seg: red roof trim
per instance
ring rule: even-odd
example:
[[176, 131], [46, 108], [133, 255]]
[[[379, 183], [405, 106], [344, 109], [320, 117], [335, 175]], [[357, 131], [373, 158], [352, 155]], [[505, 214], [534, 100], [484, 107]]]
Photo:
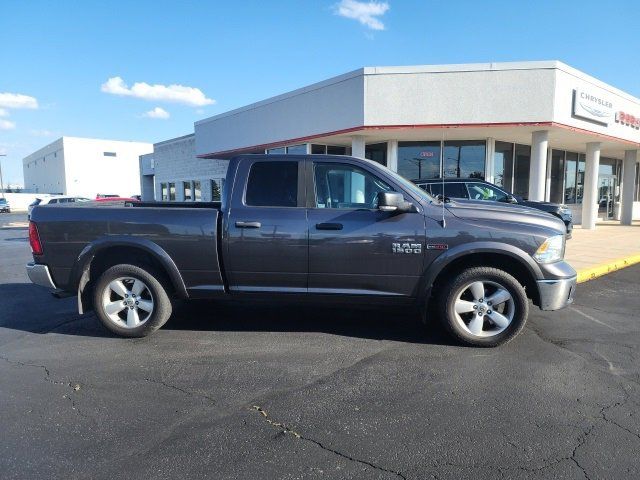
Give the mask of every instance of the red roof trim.
[[198, 155], [197, 158], [214, 158], [222, 156], [227, 156], [255, 150], [264, 150], [289, 144], [305, 142], [318, 138], [361, 131], [382, 130], [423, 129], [436, 129], [475, 128], [479, 127], [483, 128], [496, 127], [529, 127], [534, 126], [549, 127], [553, 126], [581, 133], [585, 133], [591, 135], [640, 147], [640, 143], [636, 143], [631, 141], [555, 122], [499, 122], [497, 123], [477, 123], [455, 124], [419, 124], [364, 126], [354, 127], [285, 140], [235, 149], [221, 151]]

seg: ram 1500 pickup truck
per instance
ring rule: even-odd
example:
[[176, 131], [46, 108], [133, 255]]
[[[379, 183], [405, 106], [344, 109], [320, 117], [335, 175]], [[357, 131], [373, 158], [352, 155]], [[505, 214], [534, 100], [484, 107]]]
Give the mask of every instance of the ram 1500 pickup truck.
[[438, 319], [457, 340], [471, 346], [497, 346], [515, 337], [525, 324], [530, 302], [545, 310], [557, 310], [572, 302], [577, 273], [563, 261], [566, 229], [562, 221], [538, 210], [514, 205], [455, 199], [445, 204], [390, 170], [372, 161], [350, 157], [318, 155], [241, 155], [230, 160], [221, 202], [166, 203], [146, 202], [113, 205], [92, 203], [37, 207], [32, 210], [29, 235], [34, 260], [25, 267], [32, 282], [52, 288], [59, 295], [77, 295], [80, 313], [91, 310], [110, 331], [126, 337], [142, 337], [161, 327], [172, 314], [172, 299], [233, 298], [242, 303], [261, 296], [272, 300], [303, 297], [347, 305], [354, 301], [413, 304], [426, 317]]

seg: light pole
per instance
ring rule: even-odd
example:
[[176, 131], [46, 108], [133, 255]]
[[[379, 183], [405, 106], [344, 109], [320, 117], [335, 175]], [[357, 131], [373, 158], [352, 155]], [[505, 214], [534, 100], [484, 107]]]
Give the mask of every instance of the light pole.
[[[4, 187], [3, 183], [2, 174], [1, 161], [0, 164], [0, 192], [2, 195], [3, 200], [5, 198], [4, 191]], [[0, 157], [6, 157], [6, 154], [0, 154]]]

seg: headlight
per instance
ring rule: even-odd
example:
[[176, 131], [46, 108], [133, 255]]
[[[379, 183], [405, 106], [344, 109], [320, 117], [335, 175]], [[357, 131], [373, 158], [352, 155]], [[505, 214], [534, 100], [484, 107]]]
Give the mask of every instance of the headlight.
[[565, 239], [564, 235], [557, 235], [548, 238], [542, 243], [533, 256], [534, 259], [539, 263], [551, 263], [564, 259]]

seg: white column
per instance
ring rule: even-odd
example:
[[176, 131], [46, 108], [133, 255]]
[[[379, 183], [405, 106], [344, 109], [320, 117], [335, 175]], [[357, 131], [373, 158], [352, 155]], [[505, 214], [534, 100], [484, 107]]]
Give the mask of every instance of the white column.
[[601, 144], [598, 142], [591, 142], [587, 144], [583, 192], [582, 215], [582, 229], [595, 229], [598, 209], [598, 176]]
[[494, 183], [494, 177], [495, 169], [494, 165], [495, 147], [495, 138], [487, 138], [486, 143], [485, 173], [485, 179], [487, 182]]
[[365, 137], [357, 135], [352, 137], [352, 152], [351, 156], [359, 158], [365, 158]]
[[548, 202], [550, 201], [551, 185], [552, 161], [552, 150], [549, 146], [547, 153], [547, 165], [546, 169], [545, 192], [545, 201]]
[[389, 140], [387, 143], [387, 166], [391, 171], [397, 172], [398, 168], [398, 140]]
[[623, 177], [621, 203], [621, 225], [632, 225], [634, 195], [635, 191], [635, 183], [636, 163], [638, 159], [638, 150], [627, 150], [625, 153], [623, 167]]
[[529, 194], [528, 199], [535, 201], [543, 201], [545, 197], [546, 171], [547, 161], [548, 139], [548, 131], [536, 131], [532, 133], [532, 143], [530, 164], [529, 185]]

